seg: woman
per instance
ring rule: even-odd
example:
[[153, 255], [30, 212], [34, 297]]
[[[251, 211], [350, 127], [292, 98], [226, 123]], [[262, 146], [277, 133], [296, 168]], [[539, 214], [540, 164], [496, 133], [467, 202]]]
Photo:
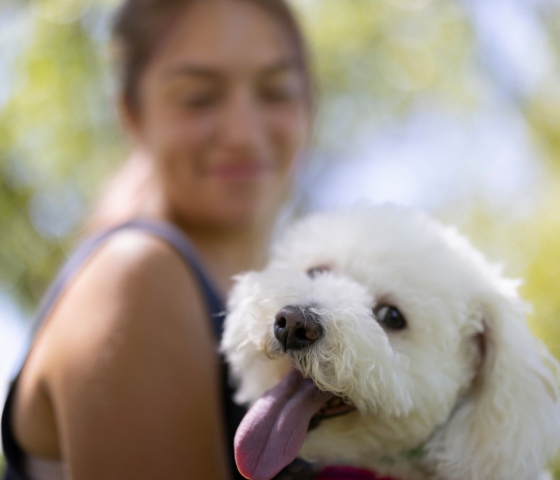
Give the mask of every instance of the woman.
[[[121, 111], [124, 125], [132, 141], [133, 156], [102, 204], [92, 223], [101, 233], [88, 242], [66, 268], [42, 309], [43, 322], [8, 400], [3, 419], [3, 437], [12, 479], [70, 478], [74, 480], [147, 478], [232, 479], [236, 470], [231, 460], [231, 436], [238, 418], [229, 398], [223, 399], [224, 382], [210, 313], [220, 309], [234, 273], [261, 266], [274, 222], [291, 185], [298, 160], [307, 141], [311, 106], [311, 85], [300, 32], [283, 0], [127, 0], [116, 19], [115, 34], [121, 57], [122, 77]], [[143, 220], [114, 227], [134, 218]]]

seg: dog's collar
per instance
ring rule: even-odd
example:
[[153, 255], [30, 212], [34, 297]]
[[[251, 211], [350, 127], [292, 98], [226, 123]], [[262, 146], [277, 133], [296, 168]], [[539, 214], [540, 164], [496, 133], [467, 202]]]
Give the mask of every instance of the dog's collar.
[[329, 466], [320, 471], [313, 480], [398, 480], [393, 477], [381, 476], [377, 475], [376, 473], [371, 471], [348, 466]]

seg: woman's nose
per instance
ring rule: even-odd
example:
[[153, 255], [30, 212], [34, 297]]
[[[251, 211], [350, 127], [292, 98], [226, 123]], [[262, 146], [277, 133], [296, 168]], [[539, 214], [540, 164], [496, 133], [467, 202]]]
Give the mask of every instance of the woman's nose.
[[265, 141], [264, 128], [261, 114], [257, 100], [248, 92], [240, 93], [232, 97], [224, 116], [222, 126], [222, 135], [224, 143], [228, 148], [235, 149], [251, 149], [258, 148]]

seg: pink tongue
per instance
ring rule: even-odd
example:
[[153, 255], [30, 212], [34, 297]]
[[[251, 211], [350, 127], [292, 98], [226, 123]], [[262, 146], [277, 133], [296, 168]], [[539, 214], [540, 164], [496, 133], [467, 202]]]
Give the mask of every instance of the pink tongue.
[[290, 373], [278, 384], [258, 399], [245, 416], [237, 430], [234, 443], [237, 466], [242, 475], [253, 480], [269, 480], [295, 459], [301, 448], [312, 416], [316, 414], [324, 403], [334, 397], [333, 393], [321, 392], [310, 379], [305, 379], [295, 370]]

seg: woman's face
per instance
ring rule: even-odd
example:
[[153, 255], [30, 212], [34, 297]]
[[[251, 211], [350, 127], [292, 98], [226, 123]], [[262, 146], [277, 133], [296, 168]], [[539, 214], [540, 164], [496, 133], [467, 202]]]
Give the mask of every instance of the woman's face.
[[139, 84], [140, 107], [131, 124], [134, 136], [155, 163], [167, 212], [183, 222], [208, 226], [240, 226], [249, 222], [260, 221], [273, 214], [290, 185], [295, 162], [307, 139], [309, 122], [309, 111], [304, 80], [294, 61], [294, 52], [281, 25], [265, 11], [249, 2], [221, 0], [202, 0], [194, 3], [173, 21], [145, 70]]

